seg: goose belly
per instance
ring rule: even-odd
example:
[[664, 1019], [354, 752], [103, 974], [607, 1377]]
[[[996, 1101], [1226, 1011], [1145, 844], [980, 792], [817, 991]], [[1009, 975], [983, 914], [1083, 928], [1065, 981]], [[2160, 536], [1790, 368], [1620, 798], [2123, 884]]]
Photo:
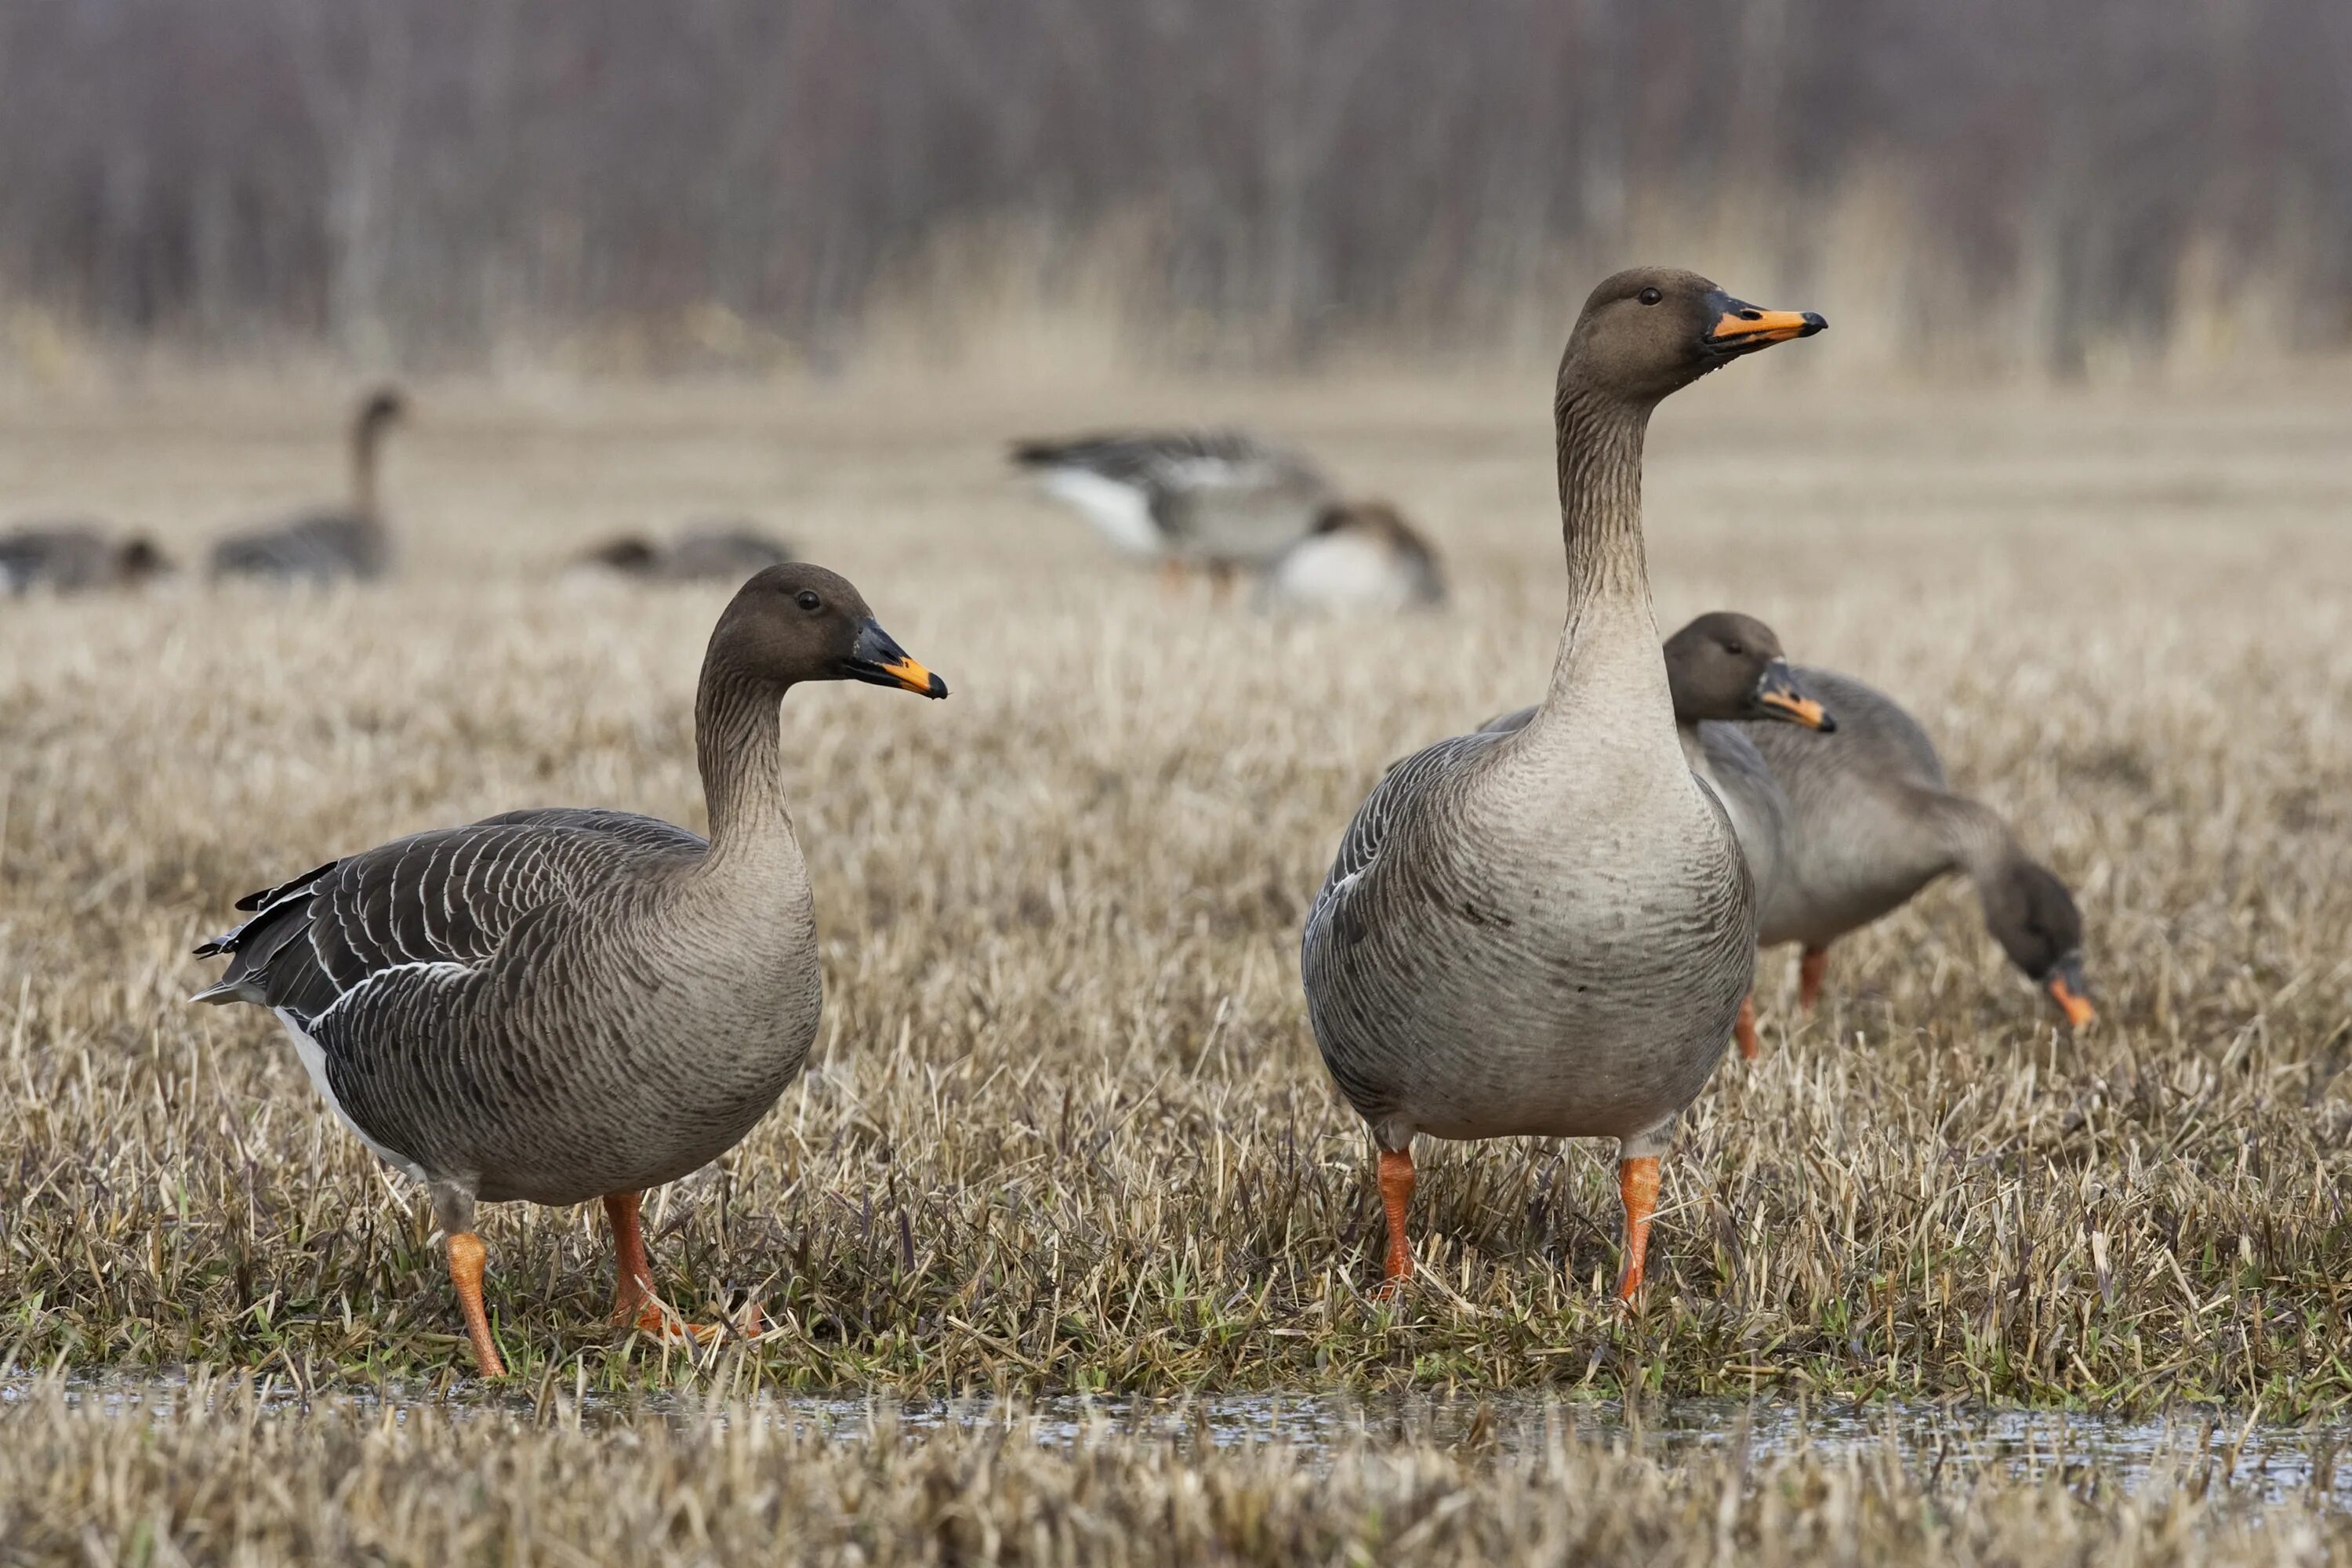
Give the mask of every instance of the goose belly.
[[1328, 1063], [1349, 1098], [1391, 1145], [1416, 1131], [1455, 1140], [1512, 1135], [1633, 1137], [1664, 1123], [1697, 1096], [1720, 1058], [1753, 972], [1755, 925], [1746, 881], [1727, 837], [1704, 871], [1681, 879], [1577, 878], [1577, 892], [1531, 878], [1516, 897], [1399, 899], [1390, 905], [1393, 919], [1364, 919], [1352, 942], [1337, 931], [1309, 944], [1307, 979], [1314, 1024]]

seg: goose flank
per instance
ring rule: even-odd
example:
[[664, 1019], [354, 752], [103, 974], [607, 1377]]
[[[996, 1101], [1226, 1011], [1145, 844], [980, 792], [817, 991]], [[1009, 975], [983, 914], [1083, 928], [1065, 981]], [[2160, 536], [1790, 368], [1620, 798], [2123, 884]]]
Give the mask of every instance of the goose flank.
[[709, 638], [696, 698], [696, 756], [709, 807], [710, 837], [623, 810], [561, 808], [511, 812], [457, 828], [418, 834], [330, 863], [239, 901], [247, 922], [195, 951], [230, 959], [226, 974], [194, 1000], [268, 1006], [285, 1026], [316, 1089], [372, 1150], [428, 1188], [480, 1371], [503, 1374], [481, 1298], [485, 1249], [474, 1228], [477, 1202], [523, 1200], [556, 1205], [603, 1198], [619, 1253], [616, 1320], [667, 1333], [678, 1327], [653, 1292], [637, 1216], [641, 1192], [699, 1168], [740, 1141], [799, 1071], [816, 1033], [822, 997], [810, 886], [780, 783], [780, 700], [801, 681], [856, 679], [943, 698], [947, 688], [884, 634], [850, 583], [814, 565], [763, 570], [736, 593]]
[[1752, 308], [1690, 271], [1641, 268], [1605, 279], [1584, 303], [1560, 363], [1554, 405], [1568, 594], [1564, 628], [1547, 694], [1521, 727], [1444, 740], [1391, 768], [1360, 807], [1305, 924], [1301, 968], [1311, 1023], [1328, 1068], [1373, 1133], [1389, 1231], [1385, 1277], [1397, 1283], [1413, 1272], [1407, 1223], [1416, 1133], [1459, 1140], [1521, 1134], [1615, 1138], [1625, 1225], [1619, 1300], [1631, 1301], [1641, 1285], [1663, 1154], [1681, 1110], [1697, 1095], [1726, 1047], [1755, 962], [1754, 889], [1727, 816], [1683, 754], [1649, 593], [1639, 505], [1646, 425], [1659, 401], [1735, 358], [1823, 330], [1820, 316]]

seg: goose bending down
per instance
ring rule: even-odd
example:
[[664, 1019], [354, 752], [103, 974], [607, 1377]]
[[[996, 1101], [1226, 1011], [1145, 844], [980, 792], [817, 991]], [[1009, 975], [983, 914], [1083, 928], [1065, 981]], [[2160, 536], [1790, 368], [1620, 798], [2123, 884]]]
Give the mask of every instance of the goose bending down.
[[237, 575], [322, 584], [341, 579], [378, 580], [389, 570], [392, 555], [390, 537], [379, 506], [377, 478], [381, 447], [385, 433], [405, 416], [405, 403], [398, 390], [384, 388], [372, 393], [356, 409], [350, 430], [351, 499], [344, 504], [307, 512], [278, 524], [232, 534], [215, 542], [210, 564], [215, 575]]
[[93, 523], [68, 522], [21, 526], [0, 535], [0, 592], [21, 594], [38, 589], [68, 593], [133, 586], [173, 570], [172, 563], [146, 535], [115, 536]]
[[1312, 1025], [1328, 1068], [1373, 1132], [1389, 1232], [1386, 1277], [1395, 1282], [1412, 1273], [1407, 1221], [1416, 1133], [1459, 1140], [1523, 1134], [1615, 1138], [1625, 1223], [1622, 1300], [1641, 1286], [1662, 1152], [1725, 1049], [1754, 967], [1756, 926], [1750, 879], [1725, 810], [1694, 775], [1680, 746], [1648, 588], [1639, 507], [1643, 438], [1657, 403], [1733, 358], [1823, 329], [1820, 316], [1755, 309], [1691, 272], [1647, 268], [1614, 274], [1593, 289], [1572, 330], [1558, 376], [1555, 412], [1568, 586], [1567, 618], [1547, 694], [1523, 726], [1444, 740], [1392, 767], [1358, 810], [1305, 925], [1301, 969]]
[[[1836, 732], [1838, 721], [1789, 666], [1776, 632], [1756, 618], [1731, 612], [1713, 612], [1696, 618], [1665, 641], [1664, 654], [1678, 742], [1689, 769], [1710, 787], [1727, 816], [1749, 871], [1758, 910], [1767, 908], [1787, 864], [1790, 812], [1786, 794], [1737, 722], [1787, 723], [1825, 733]], [[1734, 1026], [1734, 1039], [1744, 1058], [1754, 1059], [1759, 1052], [1752, 998], [1743, 998]], [[1482, 729], [1503, 733], [1524, 727], [1538, 710], [1529, 708], [1491, 721]]]
[[1761, 942], [1801, 944], [1801, 1002], [1809, 1009], [1819, 998], [1830, 943], [1897, 909], [1930, 883], [1955, 871], [1974, 882], [1988, 929], [2015, 965], [2052, 999], [2072, 1026], [2083, 1027], [2096, 1019], [2084, 981], [2083, 918], [2063, 882], [2022, 849], [2007, 823], [1988, 805], [1951, 792], [1940, 759], [1922, 726], [1893, 700], [1854, 678], [1827, 670], [1799, 668], [1798, 679], [1840, 717], [1835, 736], [1811, 736], [1752, 723], [1737, 726], [1784, 790], [1790, 807], [1786, 867], [1759, 904]]
[[947, 688], [884, 634], [850, 583], [816, 566], [787, 564], [753, 576], [719, 617], [704, 658], [696, 702], [696, 756], [709, 805], [711, 837], [622, 810], [559, 808], [512, 812], [455, 829], [423, 833], [337, 860], [239, 901], [247, 921], [195, 951], [231, 959], [226, 975], [194, 999], [260, 1004], [281, 1019], [316, 1089], [376, 1154], [427, 1186], [480, 1370], [503, 1373], [482, 1303], [484, 1246], [473, 1228], [478, 1200], [567, 1205], [602, 1196], [616, 1238], [619, 1320], [666, 1332], [674, 1321], [654, 1296], [639, 1226], [640, 1192], [702, 1167], [743, 1137], [801, 1068], [817, 1029], [822, 991], [810, 888], [779, 780], [779, 700], [802, 681], [857, 679], [944, 698]]
[[1080, 511], [1111, 544], [1127, 553], [1175, 564], [1204, 566], [1223, 578], [1236, 571], [1262, 571], [1296, 542], [1307, 535], [1337, 498], [1327, 477], [1307, 458], [1244, 433], [1232, 431], [1117, 434], [1016, 442], [1011, 451], [1014, 464], [1035, 474], [1047, 492]]
[[787, 543], [744, 522], [724, 521], [688, 523], [665, 546], [639, 535], [622, 536], [594, 547], [583, 554], [580, 563], [648, 581], [740, 581], [749, 574], [794, 559]]
[[1291, 545], [1267, 569], [1262, 600], [1268, 608], [1338, 612], [1389, 613], [1440, 605], [1445, 598], [1445, 584], [1433, 547], [1388, 502], [1336, 503], [1325, 509], [1308, 535]]

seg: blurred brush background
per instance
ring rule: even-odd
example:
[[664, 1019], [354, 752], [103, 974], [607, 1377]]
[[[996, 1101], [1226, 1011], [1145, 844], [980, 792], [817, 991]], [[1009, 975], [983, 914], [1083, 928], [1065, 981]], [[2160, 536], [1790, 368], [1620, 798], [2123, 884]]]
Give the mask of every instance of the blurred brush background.
[[370, 368], [673, 373], [955, 364], [995, 374], [1308, 370], [1366, 361], [1496, 364], [1547, 359], [1591, 279], [1633, 260], [1687, 260], [1759, 299], [1823, 304], [1841, 335], [1841, 375], [2189, 375], [2352, 347], [2352, 8], [2336, 0], [1486, 0], [1434, 6], [1411, 0], [717, 0], [647, 5], [599, 0], [12, 0], [0, 19], [0, 351], [19, 374], [66, 377], [128, 349], [199, 358], [320, 353]]

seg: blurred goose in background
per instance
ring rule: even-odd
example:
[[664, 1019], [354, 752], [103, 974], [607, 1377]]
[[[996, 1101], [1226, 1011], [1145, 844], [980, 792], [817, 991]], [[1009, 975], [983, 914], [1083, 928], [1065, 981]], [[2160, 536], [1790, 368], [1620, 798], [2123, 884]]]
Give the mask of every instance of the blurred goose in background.
[[627, 576], [652, 581], [719, 581], [737, 583], [756, 571], [793, 561], [794, 553], [787, 543], [743, 521], [710, 521], [686, 524], [666, 546], [640, 535], [621, 536], [596, 546], [581, 555], [580, 565], [603, 568]]
[[1301, 972], [1313, 1027], [1328, 1068], [1373, 1132], [1389, 1232], [1386, 1278], [1403, 1280], [1413, 1271], [1407, 1222], [1416, 1133], [1459, 1140], [1517, 1135], [1615, 1138], [1625, 1225], [1621, 1300], [1640, 1289], [1664, 1152], [1681, 1111], [1698, 1094], [1725, 1050], [1753, 971], [1757, 931], [1751, 881], [1726, 811], [1695, 776], [1677, 738], [1666, 668], [1650, 603], [1639, 503], [1645, 429], [1659, 401], [1734, 358], [1822, 330], [1820, 316], [1748, 307], [1691, 272], [1646, 268], [1611, 276], [1585, 301], [1560, 364], [1554, 405], [1569, 604], [1548, 693], [1521, 726], [1442, 741], [1390, 769], [1358, 810], [1305, 925]]
[[1036, 475], [1045, 490], [1083, 514], [1111, 544], [1126, 553], [1181, 567], [1204, 566], [1222, 582], [1237, 571], [1260, 572], [1312, 531], [1336, 496], [1320, 470], [1305, 458], [1238, 431], [1117, 434], [1016, 442], [1012, 461]]
[[36, 590], [68, 593], [134, 586], [174, 569], [152, 539], [141, 534], [118, 537], [97, 524], [74, 521], [21, 526], [0, 535], [0, 593], [21, 594]]
[[[1790, 809], [1785, 795], [1761, 756], [1735, 721], [1787, 723], [1826, 733], [1838, 729], [1835, 717], [1808, 692], [1787, 662], [1777, 633], [1756, 618], [1731, 612], [1714, 612], [1696, 618], [1664, 642], [1664, 652], [1678, 742], [1690, 770], [1708, 784], [1726, 811], [1748, 868], [1759, 910], [1768, 903], [1786, 864]], [[1759, 1053], [1752, 996], [1742, 1000], [1733, 1037], [1744, 1058], [1754, 1059]], [[1488, 721], [1484, 731], [1507, 732], [1524, 727], [1537, 710], [1529, 707]]]
[[1267, 569], [1260, 601], [1265, 607], [1339, 613], [1389, 613], [1442, 605], [1446, 595], [1444, 576], [1433, 548], [1387, 502], [1332, 503], [1318, 519], [1311, 532], [1287, 548]]
[[1754, 722], [1738, 726], [1784, 789], [1790, 810], [1785, 866], [1760, 906], [1760, 939], [1765, 944], [1801, 943], [1801, 1003], [1809, 1009], [1818, 1001], [1831, 942], [1892, 912], [1933, 881], [1958, 871], [1974, 882], [1988, 929], [2015, 965], [2048, 995], [2074, 1027], [2086, 1026], [2097, 1017], [2084, 982], [2083, 920], [2070, 892], [2053, 872], [2026, 854], [2000, 814], [1950, 790], [1938, 755], [1922, 726], [1892, 699], [1848, 675], [1800, 667], [1796, 679], [1839, 716], [1835, 735], [1809, 735]]
[[349, 435], [351, 495], [346, 504], [312, 510], [274, 525], [229, 535], [216, 542], [210, 560], [213, 574], [320, 584], [340, 580], [371, 581], [383, 576], [391, 566], [391, 540], [379, 506], [378, 468], [383, 435], [405, 416], [405, 401], [396, 388], [378, 388], [361, 402], [352, 417]]
[[474, 1229], [476, 1202], [521, 1200], [561, 1205], [602, 1196], [619, 1253], [616, 1318], [658, 1333], [686, 1332], [654, 1295], [639, 1224], [640, 1193], [703, 1166], [740, 1141], [799, 1071], [816, 1033], [821, 1002], [818, 948], [808, 879], [780, 783], [779, 701], [798, 683], [851, 679], [944, 698], [946, 686], [886, 636], [851, 584], [814, 565], [781, 565], [751, 578], [719, 617], [704, 658], [695, 707], [697, 759], [709, 807], [710, 837], [623, 810], [561, 808], [513, 812], [455, 829], [421, 833], [326, 865], [239, 901], [251, 919], [195, 952], [231, 960], [225, 976], [194, 1000], [256, 1003], [277, 1014], [318, 1091], [374, 1152], [428, 1188], [480, 1370], [503, 1374], [481, 1298], [485, 1247]]

